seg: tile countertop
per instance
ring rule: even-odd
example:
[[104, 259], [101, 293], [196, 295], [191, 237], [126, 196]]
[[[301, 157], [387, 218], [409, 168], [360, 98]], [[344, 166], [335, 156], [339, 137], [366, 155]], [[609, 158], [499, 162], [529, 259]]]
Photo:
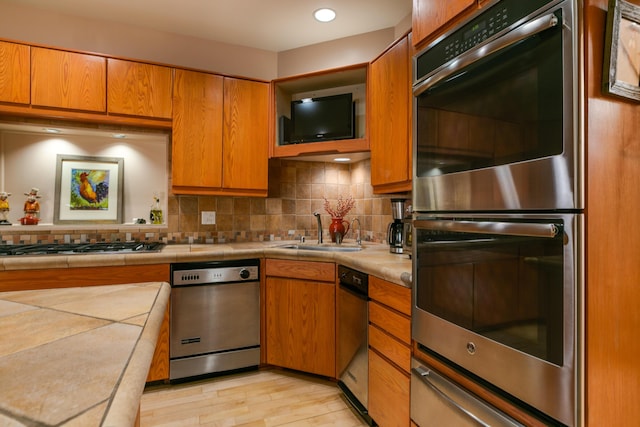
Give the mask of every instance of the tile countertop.
[[[393, 254], [389, 252], [389, 245], [383, 244], [363, 243], [364, 250], [353, 252], [329, 252], [281, 248], [284, 244], [299, 243], [295, 241], [269, 241], [267, 242], [179, 245], [167, 245], [160, 252], [154, 253], [105, 254], [34, 256], [18, 256], [0, 257], [0, 270], [17, 270], [101, 266], [116, 265], [120, 266], [165, 263], [207, 261], [249, 258], [272, 258], [317, 261], [333, 261], [406, 287], [411, 287], [411, 261], [408, 254]], [[344, 245], [354, 245], [353, 241], [345, 240]]]
[[7, 292], [0, 292], [0, 423], [4, 426], [58, 425], [69, 426], [119, 426], [134, 425], [146, 379], [170, 292], [169, 284], [161, 282], [135, 284]]

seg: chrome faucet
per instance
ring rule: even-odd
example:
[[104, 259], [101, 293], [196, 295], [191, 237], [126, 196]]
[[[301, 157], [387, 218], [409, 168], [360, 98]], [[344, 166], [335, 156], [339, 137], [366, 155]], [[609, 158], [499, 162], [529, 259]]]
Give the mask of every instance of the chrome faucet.
[[313, 215], [317, 218], [318, 234], [318, 242], [319, 244], [323, 243], [323, 235], [321, 219], [320, 213], [316, 212], [314, 212]]
[[[355, 236], [356, 242], [356, 244], [360, 246], [362, 244], [361, 235], [361, 224], [359, 218], [354, 218], [351, 222], [351, 227]], [[357, 234], [355, 230], [355, 225], [356, 221], [358, 223], [358, 227]]]

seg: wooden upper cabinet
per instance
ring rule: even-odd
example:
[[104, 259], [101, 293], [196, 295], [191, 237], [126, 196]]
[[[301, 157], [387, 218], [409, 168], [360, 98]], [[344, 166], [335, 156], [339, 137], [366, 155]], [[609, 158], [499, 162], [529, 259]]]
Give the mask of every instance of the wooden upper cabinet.
[[265, 197], [268, 187], [268, 176], [269, 130], [268, 126], [269, 108], [269, 85], [265, 83], [225, 77], [224, 86], [224, 116], [223, 139], [223, 187], [241, 190], [255, 190], [264, 191]]
[[107, 63], [107, 109], [108, 113], [165, 119], [172, 119], [172, 69], [167, 67], [130, 61], [108, 58]]
[[371, 154], [371, 181], [375, 193], [388, 193], [411, 190], [412, 166], [411, 123], [411, 86], [410, 53], [408, 37], [406, 35], [381, 56], [371, 63], [369, 73], [369, 139]]
[[449, 0], [445, 1], [439, 0], [413, 0], [412, 29], [413, 36], [412, 37], [413, 45], [416, 46], [425, 40], [437, 30], [447, 24], [457, 16], [469, 8], [477, 5], [477, 0]]
[[68, 109], [98, 112], [106, 112], [106, 69], [105, 58], [97, 56], [36, 47], [31, 47], [31, 105]]
[[4, 102], [26, 104], [30, 104], [30, 77], [29, 73], [30, 65], [30, 46], [0, 41], [0, 102]]
[[172, 174], [172, 183], [174, 187], [216, 188], [222, 187], [222, 161], [223, 91], [224, 77], [216, 75], [186, 70], [176, 69], [173, 94]]
[[175, 194], [212, 194], [266, 196], [268, 188], [268, 111], [269, 85], [264, 83], [177, 69], [175, 75], [173, 107], [174, 111], [172, 149], [172, 189]]

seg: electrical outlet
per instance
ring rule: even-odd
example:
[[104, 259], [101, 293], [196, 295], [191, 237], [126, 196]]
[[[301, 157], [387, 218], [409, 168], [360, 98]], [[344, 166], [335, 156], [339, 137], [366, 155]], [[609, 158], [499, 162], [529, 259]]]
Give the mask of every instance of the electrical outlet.
[[215, 225], [216, 223], [216, 212], [214, 211], [202, 211], [201, 214], [201, 224], [206, 225]]

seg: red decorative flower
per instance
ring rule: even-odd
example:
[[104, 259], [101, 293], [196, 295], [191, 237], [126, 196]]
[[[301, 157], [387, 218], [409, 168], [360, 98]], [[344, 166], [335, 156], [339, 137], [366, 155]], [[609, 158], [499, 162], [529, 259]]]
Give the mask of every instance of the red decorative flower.
[[344, 200], [341, 194], [337, 200], [337, 204], [335, 208], [332, 207], [326, 197], [324, 197], [324, 208], [326, 212], [334, 218], [344, 218], [355, 205], [355, 202], [351, 196]]

